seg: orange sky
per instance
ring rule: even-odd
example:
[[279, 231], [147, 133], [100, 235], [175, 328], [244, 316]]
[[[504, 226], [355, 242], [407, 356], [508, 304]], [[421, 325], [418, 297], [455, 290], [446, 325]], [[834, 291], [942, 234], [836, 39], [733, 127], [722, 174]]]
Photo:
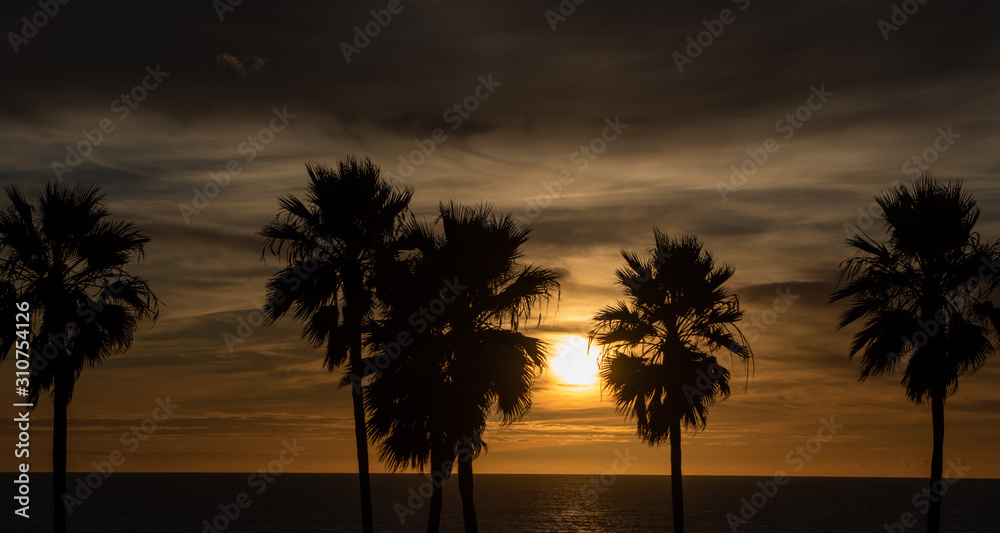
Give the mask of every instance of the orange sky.
[[[998, 128], [995, 5], [929, 3], [886, 43], [875, 24], [890, 8], [860, 1], [831, 13], [789, 1], [752, 5], [692, 64], [679, 73], [671, 56], [721, 8], [688, 1], [657, 7], [586, 3], [553, 33], [538, 5], [415, 4], [347, 64], [336, 44], [367, 18], [365, 6], [272, 7], [245, 3], [221, 23], [211, 14], [171, 5], [177, 16], [121, 23], [122, 14], [96, 5], [86, 13], [67, 10], [11, 61], [18, 83], [0, 103], [0, 183], [21, 185], [33, 196], [53, 174], [51, 164], [108, 116], [117, 128], [65, 178], [94, 180], [104, 186], [113, 215], [135, 221], [152, 239], [134, 273], [146, 277], [164, 305], [156, 326], [141, 325], [132, 350], [82, 374], [70, 408], [69, 469], [86, 471], [118, 449], [126, 459], [121, 471], [252, 471], [269, 463], [290, 438], [307, 447], [292, 472], [352, 472], [356, 468], [349, 394], [321, 369], [321, 354], [305, 347], [292, 320], [258, 329], [230, 353], [223, 339], [264, 300], [264, 282], [281, 264], [262, 260], [258, 230], [273, 219], [279, 195], [303, 193], [306, 161], [332, 163], [345, 154], [369, 156], [387, 172], [399, 175], [401, 158], [421, 161], [402, 183], [415, 189], [413, 210], [430, 217], [439, 201], [487, 202], [534, 220], [525, 259], [564, 272], [561, 301], [531, 328], [566, 359], [536, 381], [534, 407], [522, 423], [486, 433], [490, 451], [475, 464], [478, 472], [601, 473], [623, 452], [639, 457], [628, 473], [669, 474], [668, 450], [647, 448], [594, 385], [567, 385], [581, 373], [562, 364], [594, 365], [580, 345], [594, 313], [620, 296], [612, 281], [621, 248], [641, 250], [652, 243], [652, 228], [698, 234], [716, 258], [737, 270], [731, 283], [746, 309], [745, 331], [756, 328], [754, 375], [736, 371], [733, 397], [712, 408], [707, 429], [684, 437], [684, 473], [730, 475], [927, 476], [931, 445], [929, 409], [908, 403], [896, 379], [857, 383], [857, 364], [846, 359], [851, 332], [834, 330], [840, 307], [826, 304], [846, 250], [844, 224], [858, 224], [874, 193], [903, 178], [914, 157], [934, 156], [928, 167], [940, 178], [961, 178], [984, 210], [978, 228], [987, 238], [1000, 238]], [[946, 409], [945, 458], [972, 465], [968, 477], [1000, 477], [1000, 366], [994, 358], [977, 376], [964, 379]], [[158, 63], [169, 75], [123, 120], [109, 107]], [[233, 159], [241, 166], [225, 188], [186, 223], [182, 207]], [[47, 400], [33, 415], [33, 469], [48, 470], [51, 408]], [[141, 443], [121, 436], [167, 398], [179, 407]], [[822, 418], [844, 426], [807, 461], [794, 454], [822, 428]], [[246, 140], [273, 125], [274, 108], [295, 115], [249, 158]], [[732, 192], [732, 171], [767, 147], [768, 159]], [[795, 295], [790, 310], [771, 316], [778, 290]], [[485, 77], [499, 83], [486, 99], [470, 100]], [[454, 105], [468, 100], [476, 106], [455, 126]], [[59, 53], [58, 43], [82, 47], [79, 59]], [[122, 42], [138, 43], [115, 54], [99, 53]], [[937, 140], [949, 128], [960, 136], [951, 144]], [[2, 454], [0, 469], [14, 469], [12, 454]], [[798, 113], [801, 126], [788, 129], [787, 113]], [[5, 384], [15, 368], [7, 361], [0, 368]], [[12, 446], [10, 430], [2, 430], [0, 446]], [[412, 156], [421, 145], [435, 148], [428, 156]], [[833, 93], [820, 106], [813, 90]], [[549, 198], [560, 176], [567, 177], [555, 198]], [[428, 146], [439, 127], [447, 138]], [[606, 127], [621, 124], [612, 142]]]

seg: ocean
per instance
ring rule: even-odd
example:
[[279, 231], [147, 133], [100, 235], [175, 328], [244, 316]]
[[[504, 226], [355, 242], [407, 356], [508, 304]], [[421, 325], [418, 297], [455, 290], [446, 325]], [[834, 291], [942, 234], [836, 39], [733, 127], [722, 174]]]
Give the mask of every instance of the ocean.
[[[356, 474], [282, 474], [269, 480], [242, 474], [142, 474], [114, 473], [88, 495], [82, 489], [69, 517], [69, 531], [78, 533], [361, 532]], [[685, 476], [686, 532], [899, 532], [924, 530], [926, 504], [924, 479], [796, 477], [779, 486], [767, 478], [716, 476]], [[585, 475], [516, 475], [478, 474], [475, 478], [477, 512], [481, 532], [672, 532], [669, 476], [621, 476], [614, 478]], [[376, 532], [423, 532], [426, 527], [428, 479], [418, 474], [372, 475]], [[961, 479], [946, 490], [942, 529], [949, 532], [1000, 532], [1000, 480]], [[13, 515], [13, 473], [4, 475], [0, 532], [44, 532], [51, 531], [50, 476], [41, 473], [32, 476], [29, 520]], [[456, 476], [444, 484], [443, 532], [463, 532]], [[88, 474], [70, 474], [70, 490], [77, 489], [76, 480]]]

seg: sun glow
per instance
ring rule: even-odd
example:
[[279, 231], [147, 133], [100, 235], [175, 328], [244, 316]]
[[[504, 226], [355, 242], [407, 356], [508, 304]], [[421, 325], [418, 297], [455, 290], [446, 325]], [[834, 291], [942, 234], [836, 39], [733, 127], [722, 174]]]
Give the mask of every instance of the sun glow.
[[595, 384], [599, 381], [597, 359], [598, 348], [592, 346], [588, 352], [587, 340], [581, 337], [573, 336], [566, 336], [556, 347], [554, 355], [549, 360], [549, 366], [554, 376], [560, 384], [582, 386]]

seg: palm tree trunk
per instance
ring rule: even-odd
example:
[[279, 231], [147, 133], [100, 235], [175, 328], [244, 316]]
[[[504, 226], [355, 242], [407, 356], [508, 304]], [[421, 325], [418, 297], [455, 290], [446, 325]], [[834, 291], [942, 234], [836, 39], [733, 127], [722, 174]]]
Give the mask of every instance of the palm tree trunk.
[[474, 498], [474, 490], [472, 460], [471, 453], [461, 459], [458, 466], [459, 488], [462, 500], [464, 524], [466, 533], [478, 533], [478, 528]]
[[[443, 498], [443, 488], [444, 478], [442, 478], [441, 483], [432, 483], [432, 493], [428, 518], [427, 533], [438, 533], [440, 528], [441, 517]], [[444, 461], [444, 455], [438, 447], [432, 448], [431, 459], [431, 469], [441, 467]]]
[[[68, 409], [70, 384], [62, 370], [57, 370], [55, 378], [52, 459], [53, 493], [53, 533], [66, 533], [66, 510], [63, 500], [66, 490]], [[68, 379], [72, 381], [72, 374]]]
[[[363, 531], [365, 533], [373, 533], [373, 515], [370, 482], [366, 415], [364, 405], [364, 387], [353, 387], [352, 398], [358, 463]], [[356, 343], [352, 343], [350, 357], [351, 361], [350, 368], [357, 373], [362, 368], [360, 338]]]
[[[354, 385], [352, 395], [360, 490], [363, 533], [373, 533], [373, 516], [369, 469], [367, 429], [367, 420], [364, 402], [364, 387]], [[362, 326], [363, 313], [360, 304], [365, 298], [360, 292], [364, 290], [361, 277], [352, 276], [344, 280], [345, 292], [344, 325], [350, 340], [349, 353], [349, 369], [353, 376], [364, 376], [362, 357]], [[349, 272], [357, 272], [357, 269], [349, 269]]]
[[353, 395], [353, 406], [360, 486], [363, 529], [364, 533], [373, 533], [372, 503], [370, 483], [366, 423], [363, 397], [364, 389], [358, 388]]
[[930, 489], [930, 507], [928, 513], [928, 521], [927, 532], [932, 533], [939, 533], [940, 526], [942, 494], [935, 494], [935, 487], [942, 487], [943, 455], [944, 423], [944, 394], [936, 394], [932, 399], [932, 418], [933, 444], [931, 466]]
[[683, 533], [684, 527], [683, 494], [682, 479], [681, 456], [681, 433], [680, 420], [679, 418], [672, 423], [670, 430], [670, 449], [672, 497], [672, 503], [674, 527], [674, 533]]

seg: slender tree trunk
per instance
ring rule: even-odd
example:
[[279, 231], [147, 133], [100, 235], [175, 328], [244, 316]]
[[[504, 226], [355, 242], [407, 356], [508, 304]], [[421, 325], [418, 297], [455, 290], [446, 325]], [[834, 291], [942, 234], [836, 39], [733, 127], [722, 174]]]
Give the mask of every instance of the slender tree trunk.
[[941, 507], [943, 495], [941, 489], [944, 482], [942, 481], [943, 463], [944, 417], [944, 394], [936, 394], [932, 399], [933, 450], [932, 451], [930, 485], [930, 505], [927, 518], [928, 522], [927, 531], [931, 533], [939, 533], [940, 529]]
[[680, 420], [679, 418], [671, 424], [670, 434], [671, 487], [674, 528], [674, 533], [682, 533], [684, 529], [683, 493], [682, 478], [681, 451], [681, 428]]
[[[55, 381], [52, 457], [53, 495], [53, 533], [66, 533], [66, 510], [63, 498], [66, 492], [67, 448], [67, 439], [69, 392], [71, 383], [67, 383], [67, 378], [62, 370], [57, 370]], [[72, 380], [72, 376], [69, 376], [68, 380]]]
[[[363, 276], [360, 265], [348, 265], [344, 281], [344, 327], [350, 343], [349, 350], [349, 368], [353, 375], [364, 378], [364, 367], [362, 361], [362, 321], [366, 309], [360, 304], [368, 298], [364, 292]], [[360, 382], [352, 388], [353, 408], [360, 488], [363, 533], [373, 533], [373, 522], [372, 501], [370, 484], [366, 412], [364, 402], [365, 390]]]
[[466, 533], [478, 533], [478, 528], [474, 497], [473, 469], [472, 464], [473, 459], [470, 453], [459, 461], [458, 470], [458, 474], [459, 490], [461, 495], [463, 510], [463, 515]]
[[[352, 387], [353, 412], [354, 418], [360, 489], [363, 533], [373, 533], [373, 515], [370, 483], [366, 416], [364, 404], [364, 388], [360, 385]], [[363, 366], [361, 360], [361, 338], [352, 339], [350, 350], [350, 366], [355, 375], [361, 375]]]
[[[363, 396], [364, 392], [363, 388], [357, 388], [353, 394], [353, 406], [360, 486], [363, 533], [373, 533], [372, 503], [370, 483], [366, 423]], [[359, 364], [356, 368], [361, 368]]]
[[[442, 478], [440, 485], [437, 483], [432, 483], [432, 493], [428, 518], [427, 533], [438, 533], [440, 528], [441, 517], [443, 498], [443, 487], [444, 481], [450, 473], [450, 469], [447, 473], [443, 471], [442, 465], [445, 460], [444, 455], [439, 448], [434, 448], [431, 454], [431, 472], [435, 469], [441, 469]], [[432, 472], [432, 478], [434, 477]]]

